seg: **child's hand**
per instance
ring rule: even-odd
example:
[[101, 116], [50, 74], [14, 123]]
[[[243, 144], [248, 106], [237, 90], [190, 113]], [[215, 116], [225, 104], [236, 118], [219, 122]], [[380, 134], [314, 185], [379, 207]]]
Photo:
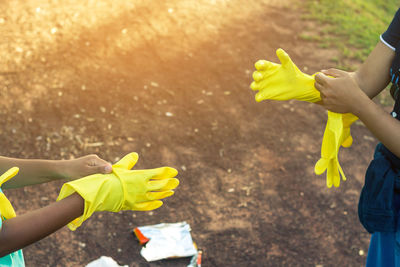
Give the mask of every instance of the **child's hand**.
[[289, 100], [294, 99], [303, 101], [314, 102], [320, 101], [320, 96], [318, 91], [314, 87], [314, 78], [313, 76], [302, 73], [292, 61], [287, 53], [282, 49], [278, 49], [276, 52], [281, 64], [277, 64], [264, 60], [260, 60], [255, 63], [255, 68], [257, 69], [253, 74], [253, 78], [254, 80], [250, 86], [253, 91], [260, 91], [256, 94], [255, 98], [257, 102], [268, 99], [273, 100]]
[[87, 176], [93, 174], [99, 173], [103, 174], [107, 174], [112, 172], [112, 167], [110, 163], [98, 157], [97, 155], [92, 154], [90, 155], [84, 156], [76, 159], [61, 161], [60, 164], [61, 165], [60, 170], [61, 173], [64, 178], [69, 180], [73, 180]]
[[322, 71], [315, 76], [315, 87], [320, 93], [322, 101], [319, 103], [328, 110], [339, 113], [352, 113], [356, 115], [358, 114], [359, 109], [363, 108], [358, 104], [361, 99], [367, 97], [358, 85], [354, 77], [351, 73], [344, 71], [336, 69], [331, 69]]

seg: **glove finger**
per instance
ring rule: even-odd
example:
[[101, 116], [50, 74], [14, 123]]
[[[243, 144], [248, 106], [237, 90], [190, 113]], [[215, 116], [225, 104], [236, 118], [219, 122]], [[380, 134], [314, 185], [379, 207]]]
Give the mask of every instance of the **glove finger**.
[[123, 158], [113, 165], [113, 167], [122, 168], [122, 169], [126, 169], [130, 170], [136, 163], [137, 162], [139, 157], [137, 153], [136, 152], [132, 152], [123, 157]]
[[[136, 177], [143, 181], [143, 182], [147, 182], [151, 180], [165, 180], [169, 178], [171, 178], [177, 175], [178, 173], [179, 172], [175, 169], [170, 167], [163, 167], [159, 168], [151, 169], [133, 170], [129, 171], [129, 176], [132, 177]], [[118, 168], [114, 168], [114, 172], [118, 174], [120, 172]]]
[[350, 127], [352, 123], [354, 123], [357, 119], [358, 121], [358, 117], [354, 115], [351, 113], [344, 113], [346, 114], [342, 114], [342, 119], [344, 127]]
[[351, 146], [353, 142], [353, 139], [351, 135], [350, 135], [343, 141], [342, 146], [346, 148], [347, 148]]
[[269, 91], [267, 90], [263, 90], [261, 91], [260, 91], [256, 94], [255, 99], [258, 102], [260, 102], [267, 99], [271, 99], [271, 95]]
[[292, 68], [297, 69], [297, 68], [294, 64], [289, 56], [283, 49], [279, 48], [276, 52], [277, 56], [279, 59], [281, 63], [284, 68]]
[[333, 174], [334, 166], [332, 165], [333, 161], [331, 160], [330, 159], [328, 164], [327, 171], [327, 187], [330, 188], [331, 188], [334, 183], [334, 172]]
[[260, 71], [263, 71], [268, 69], [275, 65], [276, 65], [276, 64], [269, 61], [263, 60], [258, 60], [255, 64], [255, 68]]
[[180, 181], [176, 178], [169, 178], [167, 183], [160, 189], [163, 190], [168, 190], [175, 189], [180, 183]]
[[332, 177], [329, 172], [327, 172], [326, 177], [327, 187], [330, 188], [331, 188], [333, 184]]
[[331, 170], [332, 179], [334, 187], [339, 187], [340, 183], [340, 177], [338, 169], [338, 164], [337, 160], [331, 160], [331, 163], [329, 167]]
[[254, 81], [257, 82], [261, 81], [264, 77], [264, 76], [261, 72], [257, 71], [255, 71], [252, 76]]
[[162, 206], [163, 204], [163, 202], [159, 200], [154, 200], [156, 201], [150, 201], [146, 202], [136, 203], [133, 205], [132, 206], [132, 210], [143, 211], [147, 211], [156, 209]]
[[18, 173], [19, 169], [18, 167], [12, 167], [0, 176], [0, 186], [4, 183], [11, 179], [12, 178]]
[[165, 179], [159, 180], [160, 179], [155, 180], [151, 180], [148, 182], [148, 186], [150, 190], [151, 191], [168, 190], [175, 189], [179, 184], [179, 180], [175, 178], [167, 178], [169, 179]]
[[151, 175], [148, 177], [151, 179], [162, 179], [171, 178], [175, 177], [178, 173], [179, 172], [175, 169], [170, 167], [159, 167], [161, 168], [157, 168], [150, 170], [152, 171], [147, 174]]
[[258, 83], [254, 81], [253, 81], [250, 86], [250, 88], [254, 91], [259, 91], [260, 90], [260, 86], [259, 83]]
[[325, 172], [325, 171], [327, 168], [328, 164], [328, 160], [324, 158], [320, 158], [315, 165], [314, 170], [315, 174], [320, 175]]
[[339, 163], [340, 162], [337, 163], [340, 174], [342, 176], [342, 180], [345, 181], [346, 181], [347, 178], [346, 177]]
[[164, 198], [172, 196], [174, 193], [174, 191], [170, 190], [166, 191], [154, 192], [150, 192], [146, 193], [146, 196], [148, 200], [155, 200], [164, 199]]

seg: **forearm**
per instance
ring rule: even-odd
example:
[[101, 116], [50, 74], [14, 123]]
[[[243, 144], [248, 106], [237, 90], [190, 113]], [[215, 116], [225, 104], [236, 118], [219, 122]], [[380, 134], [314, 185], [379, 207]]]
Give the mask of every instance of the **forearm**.
[[63, 169], [64, 161], [51, 160], [29, 159], [20, 159], [4, 157], [0, 157], [0, 173], [3, 173], [10, 168], [15, 166], [19, 168], [19, 172], [17, 176], [5, 183], [4, 182], [3, 188], [14, 188], [29, 185], [37, 184], [57, 179], [61, 179], [66, 178], [62, 175]]
[[83, 214], [84, 206], [84, 201], [82, 197], [76, 193], [62, 200], [45, 207], [23, 215], [4, 221], [0, 233], [0, 258], [14, 251], [18, 250], [44, 238], [45, 237], [61, 228], [76, 218]]
[[381, 42], [379, 42], [362, 65], [358, 68], [359, 69], [351, 74], [361, 89], [371, 99], [380, 93], [387, 86], [390, 81], [389, 72], [390, 66], [395, 54], [394, 51], [389, 48]]
[[365, 96], [358, 104], [353, 113], [360, 119], [379, 141], [383, 143], [389, 150], [397, 156], [400, 157], [400, 121], [394, 118], [389, 114], [381, 107]]
[[93, 174], [98, 173], [111, 173], [112, 169], [111, 164], [101, 159], [96, 155], [93, 154], [69, 160], [52, 160], [30, 159], [18, 159], [14, 158], [0, 157], [0, 173], [5, 171], [12, 167], [19, 167], [19, 174], [12, 179], [3, 184], [2, 188], [14, 188], [29, 185], [47, 182], [52, 180], [63, 179], [73, 180]]

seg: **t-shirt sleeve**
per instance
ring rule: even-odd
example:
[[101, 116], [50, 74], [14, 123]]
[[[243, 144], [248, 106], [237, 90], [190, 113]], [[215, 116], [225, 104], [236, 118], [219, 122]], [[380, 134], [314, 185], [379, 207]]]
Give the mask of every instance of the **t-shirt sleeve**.
[[397, 46], [400, 41], [400, 9], [398, 9], [392, 21], [386, 31], [382, 34], [380, 38], [382, 42], [395, 51]]

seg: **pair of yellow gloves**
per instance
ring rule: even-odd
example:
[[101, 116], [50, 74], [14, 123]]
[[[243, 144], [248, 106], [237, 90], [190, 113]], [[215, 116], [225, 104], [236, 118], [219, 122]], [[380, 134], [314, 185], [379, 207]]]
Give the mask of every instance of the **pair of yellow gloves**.
[[[112, 166], [112, 173], [108, 174], [93, 174], [80, 179], [65, 183], [62, 187], [58, 197], [57, 201], [61, 200], [76, 192], [84, 199], [84, 214], [67, 225], [72, 231], [77, 228], [96, 211], [106, 211], [117, 212], [123, 210], [130, 210], [145, 211], [159, 208], [163, 203], [160, 199], [168, 197], [174, 194], [174, 190], [179, 184], [179, 180], [174, 178], [178, 173], [176, 169], [169, 167], [164, 167], [152, 169], [136, 170], [131, 170], [138, 160], [138, 153], [130, 153]], [[0, 211], [2, 216], [7, 219], [15, 217], [15, 213], [10, 203], [2, 192], [0, 195]], [[0, 186], [18, 173], [18, 168], [13, 167], [0, 177]]]
[[[268, 99], [273, 100], [289, 100], [293, 99], [315, 103], [321, 100], [319, 91], [315, 89], [314, 84], [315, 82], [314, 75], [309, 75], [302, 73], [292, 61], [287, 53], [283, 49], [278, 49], [276, 53], [281, 63], [279, 64], [264, 60], [260, 60], [255, 63], [256, 70], [253, 74], [253, 81], [250, 87], [254, 90], [258, 92], [255, 97], [257, 102]], [[350, 125], [359, 118], [350, 113], [340, 114], [328, 111], [328, 118], [323, 138], [321, 150], [321, 157], [316, 164], [314, 170], [317, 175], [327, 172], [327, 187], [339, 187], [340, 183], [340, 175], [344, 181], [346, 178], [340, 165], [338, 159], [339, 146], [350, 147], [353, 140], [350, 131]]]

